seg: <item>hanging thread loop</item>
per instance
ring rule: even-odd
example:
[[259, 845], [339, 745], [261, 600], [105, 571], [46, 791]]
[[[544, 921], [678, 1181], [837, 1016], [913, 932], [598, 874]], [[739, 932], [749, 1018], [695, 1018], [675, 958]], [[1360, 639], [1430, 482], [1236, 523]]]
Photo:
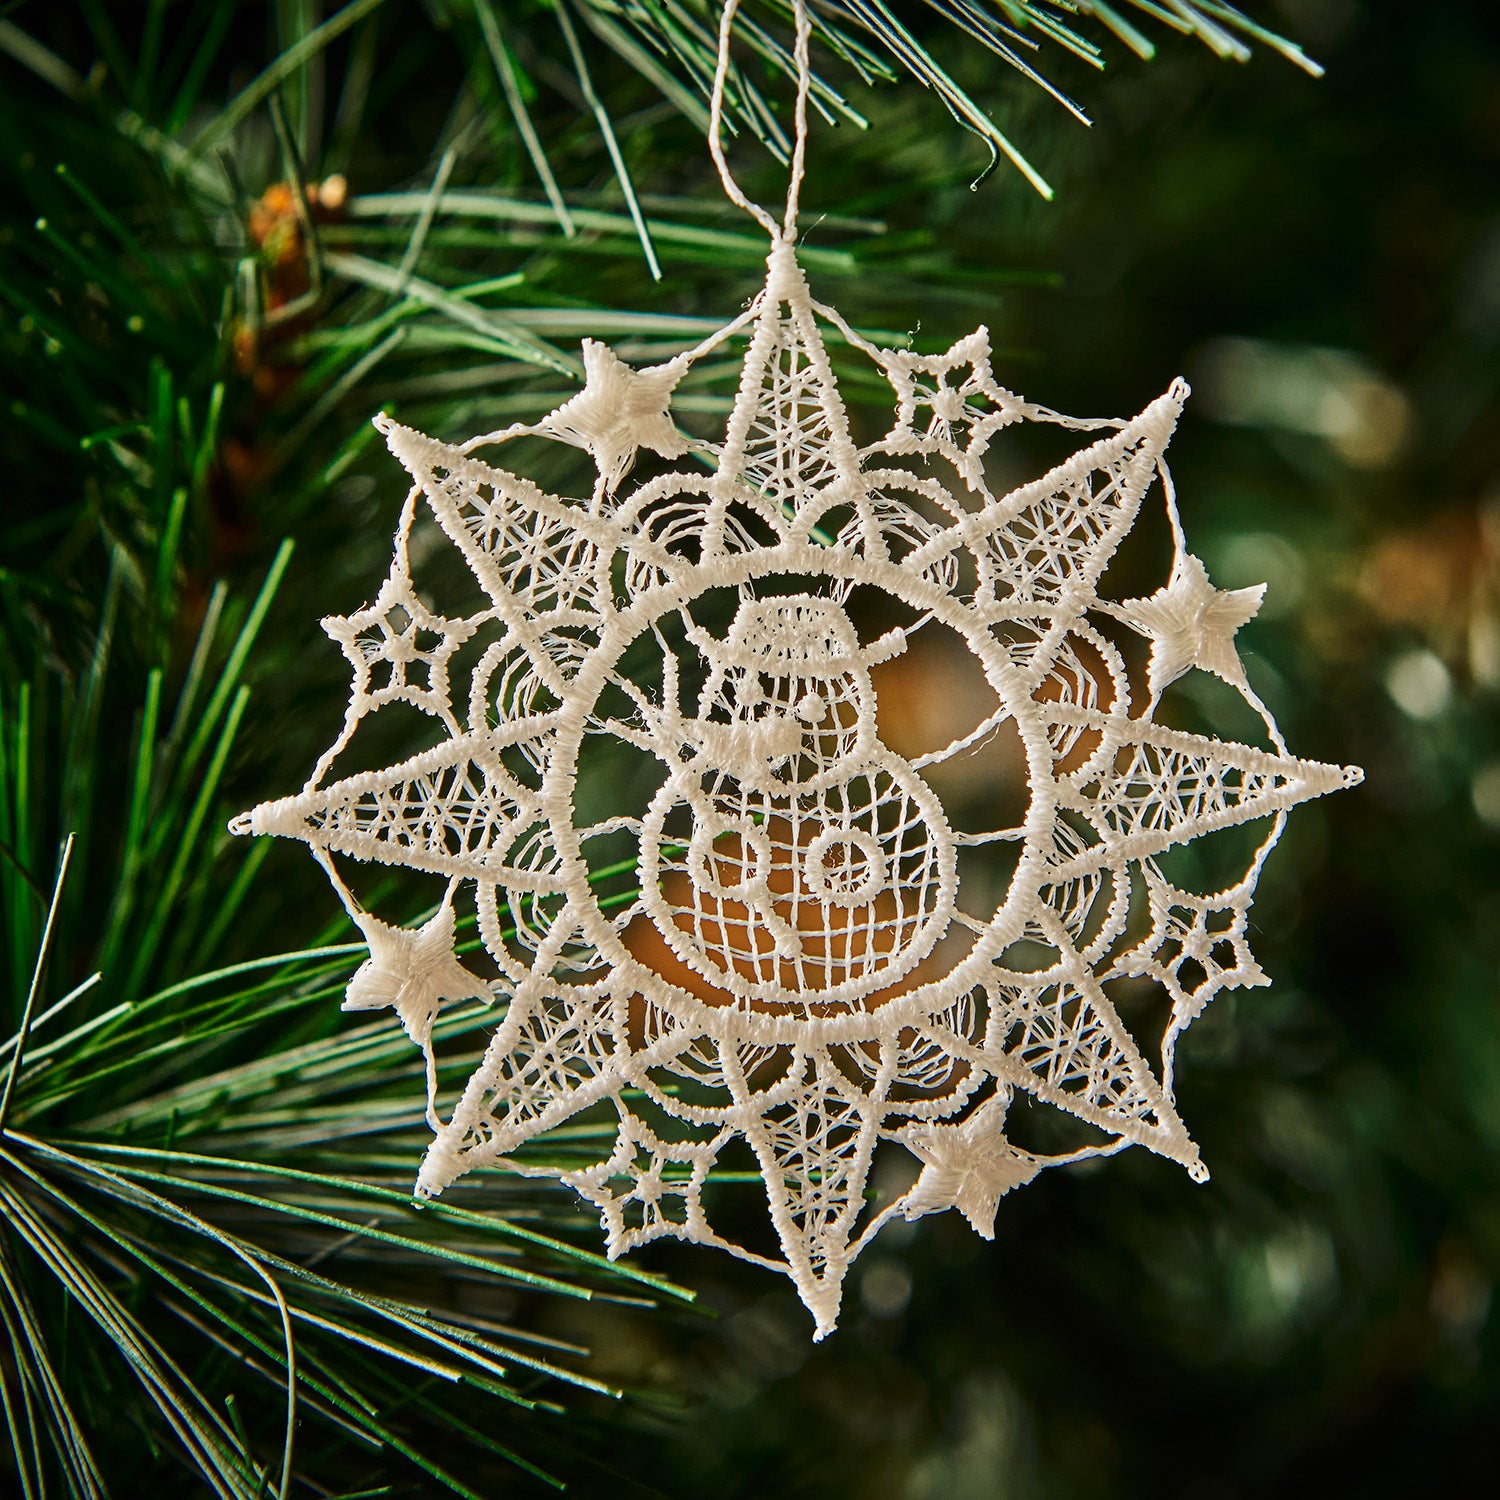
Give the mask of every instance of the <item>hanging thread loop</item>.
[[801, 184], [805, 173], [807, 130], [807, 104], [810, 91], [810, 17], [806, 0], [795, 0], [794, 9], [796, 32], [794, 50], [796, 81], [793, 155], [783, 223], [779, 228], [770, 212], [747, 196], [739, 186], [729, 168], [722, 141], [724, 95], [729, 72], [733, 22], [741, 0], [726, 0], [720, 23], [717, 61], [710, 102], [709, 150], [728, 198], [758, 221], [774, 241], [794, 242], [796, 238]]

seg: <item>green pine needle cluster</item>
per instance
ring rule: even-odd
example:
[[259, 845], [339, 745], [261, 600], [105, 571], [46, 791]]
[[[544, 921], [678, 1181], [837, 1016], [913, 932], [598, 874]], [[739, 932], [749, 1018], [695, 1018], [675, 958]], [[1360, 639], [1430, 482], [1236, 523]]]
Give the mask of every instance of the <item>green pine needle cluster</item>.
[[[115, 547], [96, 644], [80, 681], [41, 650], [7, 697], [0, 727], [0, 838], [14, 1035], [0, 1049], [6, 1079], [0, 1110], [0, 1315], [7, 1341], [0, 1382], [22, 1493], [106, 1494], [125, 1454], [170, 1453], [219, 1495], [289, 1494], [292, 1477], [334, 1488], [348, 1473], [384, 1472], [394, 1455], [464, 1494], [476, 1493], [436, 1457], [452, 1439], [546, 1479], [549, 1471], [511, 1445], [534, 1450], [526, 1415], [555, 1408], [567, 1387], [596, 1388], [569, 1349], [513, 1319], [518, 1297], [649, 1299], [685, 1295], [649, 1276], [609, 1264], [548, 1231], [573, 1225], [557, 1205], [520, 1196], [503, 1217], [445, 1204], [417, 1211], [408, 1190], [425, 1138], [408, 1043], [382, 1021], [346, 1028], [333, 1018], [359, 944], [333, 941], [214, 967], [266, 855], [224, 859], [222, 779], [250, 697], [241, 677], [291, 549], [280, 548], [262, 585], [237, 601], [225, 584], [210, 593], [185, 663], [173, 664], [173, 621], [150, 613], [176, 590], [155, 591]], [[486, 1024], [478, 1007], [443, 1021], [444, 1042]], [[43, 884], [58, 827], [72, 827], [51, 893]], [[115, 660], [123, 640], [160, 654], [143, 666]], [[175, 578], [175, 559], [158, 555], [151, 577]], [[479, 1416], [476, 1397], [500, 1401], [502, 1415]], [[41, 976], [61, 997], [38, 1007]]]

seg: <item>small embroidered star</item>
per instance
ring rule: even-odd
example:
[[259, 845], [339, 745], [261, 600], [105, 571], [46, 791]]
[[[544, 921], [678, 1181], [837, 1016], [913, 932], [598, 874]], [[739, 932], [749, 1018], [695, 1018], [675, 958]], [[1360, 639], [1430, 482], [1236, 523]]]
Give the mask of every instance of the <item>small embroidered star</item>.
[[460, 964], [453, 952], [455, 913], [446, 903], [433, 918], [415, 931], [391, 926], [364, 912], [354, 917], [369, 947], [371, 957], [360, 966], [349, 983], [342, 1009], [351, 1011], [394, 1007], [411, 1039], [423, 1046], [430, 1036], [432, 1023], [443, 1000], [490, 999], [489, 987]]
[[[996, 381], [992, 370], [988, 330], [982, 326], [938, 356], [923, 356], [900, 350], [888, 352], [886, 369], [898, 399], [896, 424], [879, 447], [890, 453], [940, 453], [953, 463], [970, 489], [987, 496], [982, 460], [996, 431], [1018, 419], [1025, 405]], [[923, 428], [920, 412], [925, 407], [932, 413]]]
[[725, 1137], [724, 1133], [706, 1143], [664, 1141], [627, 1111], [621, 1119], [616, 1146], [610, 1157], [591, 1169], [563, 1176], [578, 1193], [599, 1208], [611, 1259], [637, 1245], [666, 1235], [688, 1240], [707, 1230], [698, 1197]]
[[1199, 1016], [1211, 998], [1222, 990], [1263, 987], [1271, 982], [1250, 951], [1247, 934], [1251, 888], [1248, 883], [1204, 897], [1171, 886], [1152, 864], [1143, 866], [1153, 931], [1137, 952], [1135, 972], [1158, 979], [1172, 999], [1174, 1024], [1184, 1027]]
[[1010, 1094], [1004, 1089], [961, 1124], [914, 1127], [906, 1137], [908, 1146], [924, 1165], [919, 1178], [902, 1203], [902, 1214], [908, 1221], [956, 1206], [980, 1236], [992, 1241], [999, 1199], [1012, 1189], [1027, 1184], [1042, 1167], [1034, 1157], [1013, 1147], [1002, 1131]]
[[1152, 649], [1148, 676], [1151, 693], [1155, 694], [1196, 666], [1243, 690], [1247, 686], [1243, 667], [1234, 644], [1234, 634], [1258, 612], [1266, 585], [1222, 592], [1212, 586], [1202, 561], [1188, 553], [1178, 554], [1168, 585], [1151, 596], [1123, 601], [1117, 612], [1121, 619], [1151, 639]]
[[408, 702], [444, 719], [453, 730], [458, 725], [449, 709], [448, 667], [452, 656], [476, 629], [472, 621], [452, 621], [424, 607], [403, 570], [386, 577], [373, 604], [348, 616], [329, 616], [322, 621], [323, 629], [338, 644], [354, 670], [353, 694], [377, 705], [396, 700]]
[[596, 462], [606, 493], [612, 493], [633, 464], [639, 448], [644, 447], [669, 460], [685, 454], [689, 444], [673, 424], [668, 410], [672, 393], [687, 367], [681, 358], [641, 370], [632, 369], [600, 341], [585, 339], [582, 344], [586, 376], [584, 389], [544, 419], [539, 428], [575, 446], [587, 449]]

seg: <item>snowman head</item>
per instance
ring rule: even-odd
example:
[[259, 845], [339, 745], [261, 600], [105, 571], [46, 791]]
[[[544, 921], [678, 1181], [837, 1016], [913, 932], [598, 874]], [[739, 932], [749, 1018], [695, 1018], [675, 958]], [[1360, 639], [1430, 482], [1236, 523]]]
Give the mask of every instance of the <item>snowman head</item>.
[[815, 786], [858, 770], [876, 752], [876, 699], [868, 666], [902, 649], [905, 637], [895, 632], [864, 648], [847, 613], [838, 602], [806, 594], [743, 600], [723, 641], [705, 637], [699, 643], [711, 667], [699, 701], [700, 749], [747, 782], [776, 782], [785, 790]]

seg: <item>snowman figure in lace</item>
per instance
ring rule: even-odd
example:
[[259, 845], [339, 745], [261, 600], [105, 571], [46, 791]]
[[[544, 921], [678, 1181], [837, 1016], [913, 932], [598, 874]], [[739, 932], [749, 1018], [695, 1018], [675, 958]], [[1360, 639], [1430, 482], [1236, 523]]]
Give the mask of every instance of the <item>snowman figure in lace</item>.
[[[355, 668], [345, 729], [300, 793], [240, 816], [233, 829], [308, 842], [371, 942], [348, 1004], [391, 1007], [426, 1056], [433, 1139], [417, 1178], [427, 1196], [478, 1166], [558, 1176], [599, 1209], [611, 1256], [664, 1235], [716, 1246], [790, 1277], [823, 1335], [834, 1327], [848, 1266], [888, 1221], [956, 1208], [988, 1239], [1003, 1195], [1050, 1166], [1139, 1144], [1207, 1178], [1171, 1093], [1176, 1039], [1222, 989], [1266, 983], [1245, 939], [1254, 883], [1292, 805], [1358, 781], [1359, 771], [1293, 757], [1246, 679], [1234, 644], [1261, 591], [1218, 591], [1184, 541], [1163, 456], [1188, 390], [1180, 381], [1131, 421], [1080, 422], [1028, 403], [996, 382], [983, 328], [937, 357], [877, 349], [813, 296], [795, 254], [795, 202], [772, 236], [765, 286], [746, 312], [691, 352], [641, 371], [590, 341], [584, 390], [547, 418], [450, 446], [383, 417], [376, 422], [411, 479], [391, 573], [370, 610], [324, 622]], [[955, 634], [985, 685], [971, 731], [912, 758], [883, 743], [873, 676], [935, 629]], [[943, 766], [1006, 730], [1019, 742], [1026, 806], [1016, 826], [962, 831], [937, 792]], [[1190, 671], [1215, 673], [1265, 724], [1260, 747], [1157, 724], [1162, 690]], [[446, 881], [437, 917], [407, 933], [362, 912], [336, 860], [402, 865]], [[689, 441], [671, 419], [672, 393], [691, 367], [742, 335], [749, 344], [723, 440]], [[1111, 599], [1103, 575], [1150, 493], [1166, 508], [1176, 559], [1163, 588], [1145, 598]], [[407, 550], [423, 506], [478, 582], [483, 607], [450, 618], [418, 596]], [[336, 761], [365, 720], [397, 700], [429, 715], [435, 743], [384, 769], [334, 777]], [[591, 495], [568, 499], [475, 454], [525, 436], [587, 448], [598, 470]], [[495, 1028], [470, 1080], [444, 1108], [431, 1038], [442, 1004], [489, 997]], [[1080, 432], [1078, 451], [1057, 467], [1003, 494], [987, 486], [986, 451], [1025, 421]], [[889, 379], [896, 419], [879, 441], [856, 444], [827, 354], [829, 331]], [[1168, 879], [1173, 851], [1241, 824], [1264, 830], [1236, 877], [1220, 889], [1188, 890]], [[718, 1207], [749, 1165], [758, 1173], [772, 1236], [756, 1249], [730, 1239]], [[603, 1111], [616, 1121], [615, 1147], [590, 1167], [548, 1156], [550, 1133]], [[1055, 1152], [1010, 1140], [1007, 1121], [1022, 1094], [1086, 1136]], [[459, 888], [469, 887], [496, 979], [478, 979], [453, 953]], [[1124, 1021], [1117, 995], [1155, 983], [1168, 999], [1164, 1032], [1148, 1047]], [[909, 1186], [884, 1203], [869, 1203], [876, 1150], [907, 1158]], [[1139, 640], [1148, 684], [1134, 688], [1118, 638]], [[449, 681], [461, 648], [477, 656], [464, 682]], [[653, 455], [651, 477], [628, 483], [642, 449]]]

